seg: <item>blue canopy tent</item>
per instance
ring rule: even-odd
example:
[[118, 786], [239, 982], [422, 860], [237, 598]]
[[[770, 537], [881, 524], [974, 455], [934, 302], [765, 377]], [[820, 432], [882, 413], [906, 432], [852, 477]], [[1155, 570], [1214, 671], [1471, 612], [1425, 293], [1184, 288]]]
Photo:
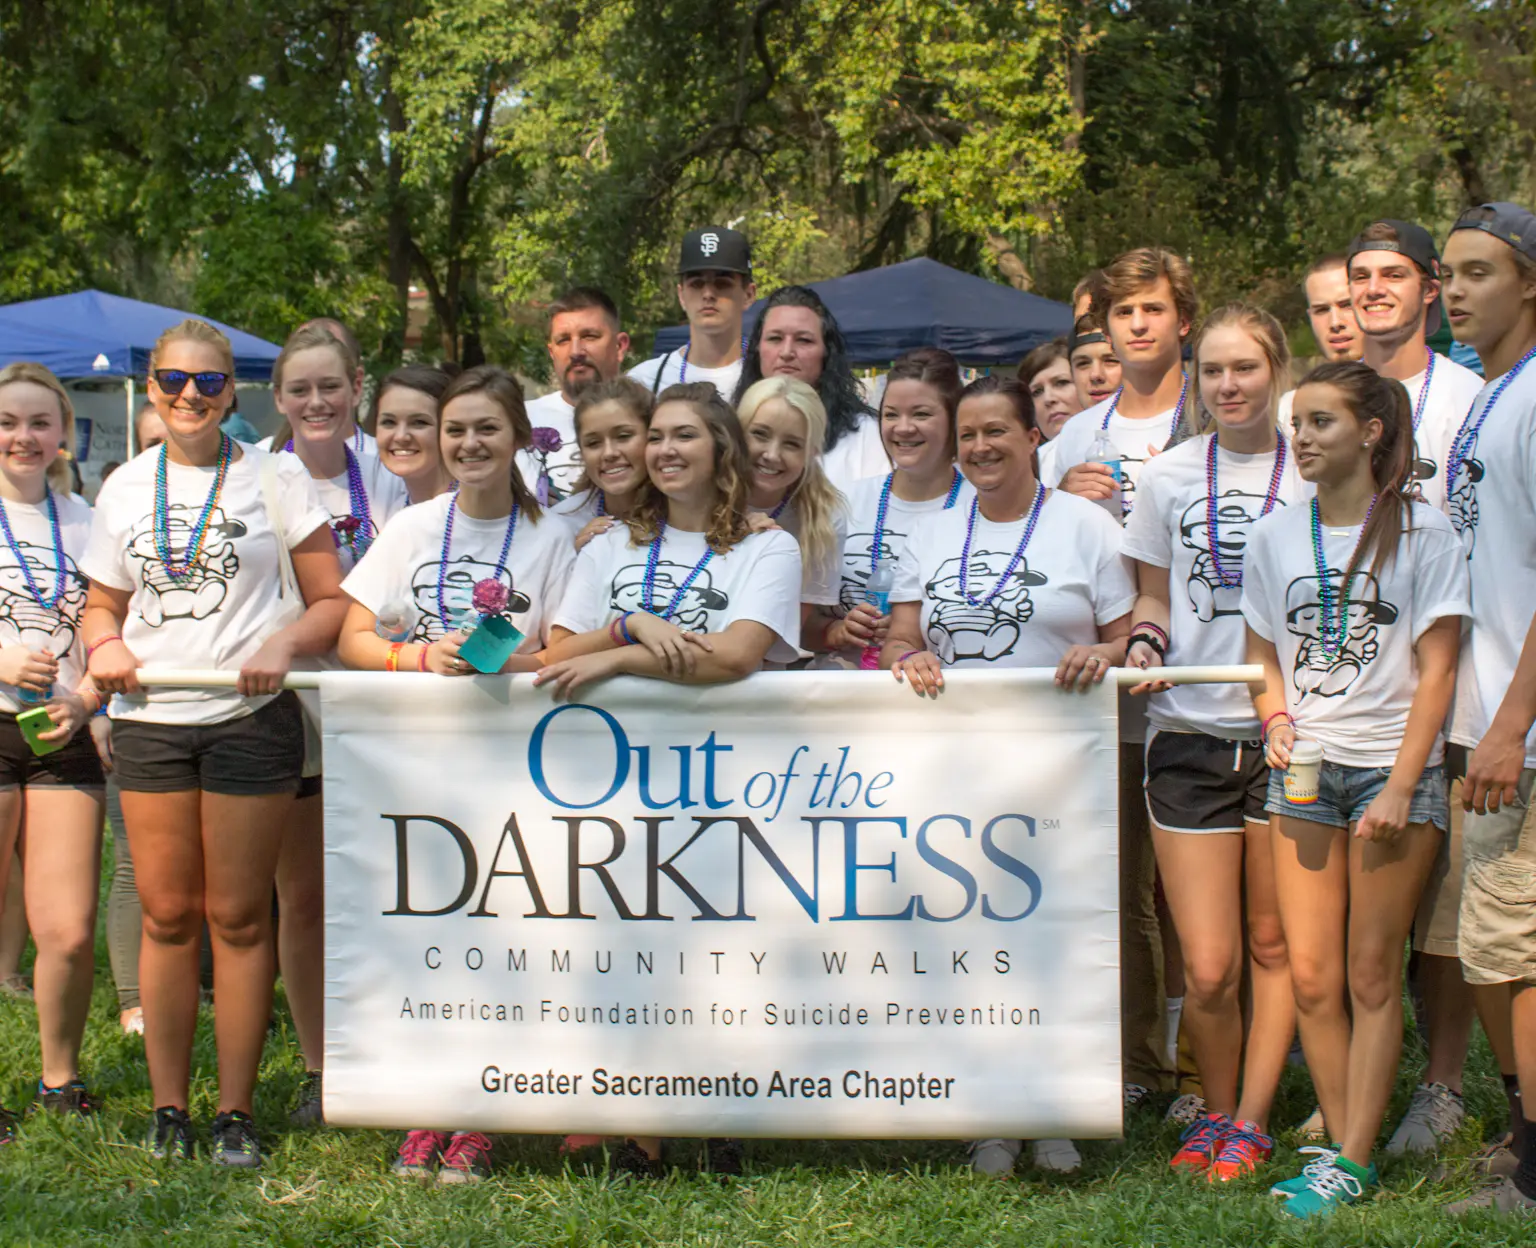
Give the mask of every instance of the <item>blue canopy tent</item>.
[[[147, 375], [150, 349], [163, 331], [193, 314], [90, 289], [70, 294], [0, 306], [0, 367], [20, 360], [42, 363], [61, 379], [121, 379], [127, 387], [122, 447], [117, 446], [116, 416], [98, 418], [107, 436], [93, 440], [91, 419], [77, 419], [82, 470], [90, 483], [100, 473], [98, 460], [134, 452], [135, 383]], [[204, 316], [228, 337], [234, 350], [236, 378], [243, 381], [268, 381], [281, 347]], [[86, 472], [86, 460], [93, 461], [94, 471]]]
[[[951, 351], [963, 364], [985, 366], [1016, 365], [1029, 350], [1071, 330], [1071, 307], [969, 274], [924, 257], [809, 284], [827, 305], [849, 343], [853, 364], [881, 365], [916, 347], [931, 346]], [[680, 349], [688, 340], [687, 326], [664, 327], [656, 336], [655, 354]], [[760, 299], [747, 310], [745, 326], [749, 333], [764, 303]]]

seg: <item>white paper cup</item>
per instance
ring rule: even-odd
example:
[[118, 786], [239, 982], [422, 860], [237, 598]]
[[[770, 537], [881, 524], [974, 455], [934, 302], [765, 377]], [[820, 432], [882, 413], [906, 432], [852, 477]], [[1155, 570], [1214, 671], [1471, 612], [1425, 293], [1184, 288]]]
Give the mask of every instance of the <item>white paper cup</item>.
[[1320, 773], [1324, 750], [1318, 742], [1304, 739], [1296, 739], [1291, 750], [1290, 763], [1284, 777], [1284, 791], [1287, 801], [1293, 804], [1312, 804], [1319, 800]]

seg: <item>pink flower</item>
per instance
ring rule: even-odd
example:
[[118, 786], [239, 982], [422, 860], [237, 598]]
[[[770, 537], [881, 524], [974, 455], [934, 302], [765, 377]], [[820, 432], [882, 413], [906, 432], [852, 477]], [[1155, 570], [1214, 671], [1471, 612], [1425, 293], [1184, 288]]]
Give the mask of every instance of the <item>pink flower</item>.
[[482, 616], [499, 615], [507, 607], [508, 595], [506, 585], [497, 579], [487, 578], [474, 583], [471, 607]]
[[532, 428], [532, 445], [533, 449], [544, 454], [550, 454], [561, 449], [563, 441], [558, 431], [546, 426]]

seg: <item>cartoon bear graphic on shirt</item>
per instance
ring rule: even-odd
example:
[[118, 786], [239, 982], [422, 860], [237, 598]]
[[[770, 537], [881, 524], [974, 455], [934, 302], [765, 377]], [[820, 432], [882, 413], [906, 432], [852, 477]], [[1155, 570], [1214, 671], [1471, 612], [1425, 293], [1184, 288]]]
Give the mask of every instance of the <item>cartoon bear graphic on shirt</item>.
[[926, 596], [935, 603], [925, 626], [928, 643], [944, 664], [970, 659], [994, 661], [1013, 652], [1024, 626], [1034, 614], [1034, 604], [1028, 589], [1048, 584], [1048, 578], [1021, 560], [1007, 584], [988, 603], [983, 601], [1015, 558], [1012, 552], [972, 551], [963, 592], [961, 585], [962, 559], [953, 557], [939, 566], [925, 587]]
[[[844, 545], [842, 580], [836, 614], [845, 615], [856, 607], [866, 603], [865, 589], [872, 575], [871, 559], [874, 532], [849, 535]], [[888, 563], [897, 560], [889, 539], [892, 535], [887, 531], [882, 537], [878, 553], [875, 557], [878, 563]]]
[[1449, 482], [1448, 513], [1453, 526], [1462, 539], [1470, 558], [1475, 543], [1479, 514], [1476, 490], [1485, 473], [1484, 464], [1474, 456], [1478, 434], [1469, 431], [1461, 448], [1463, 457], [1458, 464], [1454, 479]]
[[[154, 629], [169, 620], [182, 619], [204, 620], [220, 610], [229, 593], [229, 583], [241, 566], [233, 543], [248, 532], [243, 522], [229, 517], [216, 506], [208, 516], [202, 548], [184, 575], [174, 577], [161, 558], [156, 544], [153, 517], [142, 517], [127, 546], [129, 556], [143, 563], [139, 613], [145, 624]], [[166, 535], [169, 557], [177, 566], [188, 550], [202, 506], [174, 503], [167, 508]]]
[[[531, 608], [531, 598], [516, 588], [509, 568], [498, 571], [496, 566], [466, 554], [442, 567], [437, 559], [419, 565], [412, 579], [411, 593], [418, 614], [410, 641], [428, 643], [439, 639], [459, 625], [463, 615], [472, 611], [474, 585], [482, 580], [498, 580], [507, 587], [507, 603], [502, 613], [509, 616], [528, 612]], [[442, 604], [450, 618], [445, 622], [439, 611], [439, 571], [441, 567]]]
[[[1288, 632], [1301, 639], [1292, 680], [1301, 701], [1309, 696], [1332, 697], [1344, 695], [1381, 650], [1379, 630], [1398, 621], [1399, 608], [1381, 599], [1379, 582], [1365, 570], [1358, 570], [1350, 577], [1350, 594], [1344, 632], [1338, 651], [1330, 655], [1323, 646], [1321, 632], [1323, 616], [1317, 575], [1295, 578], [1286, 589], [1286, 620]], [[1337, 611], [1343, 575], [1339, 569], [1327, 570], [1333, 610]]]
[[[610, 606], [613, 610], [625, 613], [640, 611], [659, 614], [666, 608], [680, 588], [695, 571], [691, 566], [660, 559], [656, 566], [652, 589], [653, 599], [647, 603], [645, 591], [646, 563], [637, 563], [621, 568], [614, 578]], [[667, 618], [683, 632], [703, 633], [708, 631], [710, 613], [724, 611], [729, 607], [729, 595], [714, 586], [707, 567], [699, 571]]]
[[[19, 644], [34, 652], [46, 652], [57, 656], [66, 654], [74, 644], [77, 620], [86, 598], [87, 581], [67, 554], [63, 555], [64, 589], [55, 612], [40, 604], [31, 592], [21, 565], [11, 560], [0, 568], [0, 644]], [[54, 551], [51, 546], [45, 547], [18, 540], [15, 551], [46, 601], [51, 600], [55, 585]]]
[[[1213, 552], [1209, 510], [1210, 496], [1203, 497], [1186, 508], [1180, 519], [1180, 536], [1184, 546], [1196, 552], [1185, 588], [1195, 617], [1206, 624], [1221, 616], [1239, 616], [1242, 590], [1240, 581], [1247, 541], [1253, 525], [1262, 517], [1265, 497], [1234, 488], [1216, 498], [1216, 526], [1217, 544]], [[1228, 578], [1239, 582], [1234, 588], [1222, 585], [1215, 565], [1218, 557]]]

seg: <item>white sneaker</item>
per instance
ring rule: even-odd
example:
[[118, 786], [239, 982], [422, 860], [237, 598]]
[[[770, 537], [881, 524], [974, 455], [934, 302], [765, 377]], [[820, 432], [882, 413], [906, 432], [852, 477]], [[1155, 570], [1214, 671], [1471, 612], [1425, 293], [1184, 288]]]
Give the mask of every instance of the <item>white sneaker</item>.
[[1017, 1140], [992, 1138], [972, 1141], [967, 1145], [971, 1166], [974, 1172], [994, 1177], [1006, 1177], [1011, 1175], [1022, 1146], [1022, 1141]]
[[1042, 1170], [1058, 1173], [1074, 1173], [1081, 1167], [1082, 1157], [1072, 1141], [1068, 1139], [1040, 1139], [1032, 1142], [1032, 1157], [1034, 1165]]
[[1388, 1154], [1421, 1153], [1435, 1152], [1441, 1142], [1455, 1135], [1465, 1118], [1465, 1103], [1462, 1096], [1440, 1083], [1420, 1083], [1413, 1093], [1409, 1107], [1387, 1146]]

